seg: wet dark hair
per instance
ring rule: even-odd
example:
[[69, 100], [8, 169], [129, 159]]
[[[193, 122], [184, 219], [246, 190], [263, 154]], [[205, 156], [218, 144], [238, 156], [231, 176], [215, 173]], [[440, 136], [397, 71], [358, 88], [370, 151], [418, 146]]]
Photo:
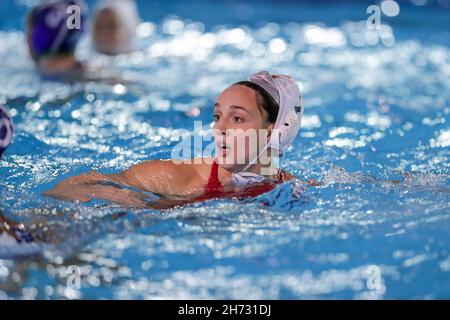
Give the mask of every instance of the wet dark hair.
[[249, 81], [241, 81], [233, 84], [234, 85], [239, 85], [247, 87], [253, 90], [257, 93], [257, 97], [258, 107], [266, 111], [268, 115], [268, 119], [267, 120], [271, 123], [275, 123], [278, 115], [279, 109], [279, 105], [271, 95], [263, 88], [257, 84], [253, 82]]

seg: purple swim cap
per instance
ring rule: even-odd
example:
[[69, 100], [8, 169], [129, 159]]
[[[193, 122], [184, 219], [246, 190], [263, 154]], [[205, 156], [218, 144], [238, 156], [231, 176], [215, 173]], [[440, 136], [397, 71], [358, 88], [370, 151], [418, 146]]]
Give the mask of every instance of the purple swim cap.
[[[62, 53], [70, 53], [74, 52], [77, 44], [84, 30], [85, 19], [84, 4], [81, 0], [55, 0], [37, 6], [32, 10], [30, 15], [31, 29], [31, 34], [30, 45], [35, 56], [47, 55], [52, 55]], [[67, 24], [68, 19], [74, 12], [71, 11], [67, 12], [70, 6], [78, 6], [80, 9], [80, 28], [69, 28]]]
[[12, 121], [10, 117], [2, 106], [0, 106], [0, 158], [1, 158], [4, 152], [11, 142], [13, 133], [13, 130]]

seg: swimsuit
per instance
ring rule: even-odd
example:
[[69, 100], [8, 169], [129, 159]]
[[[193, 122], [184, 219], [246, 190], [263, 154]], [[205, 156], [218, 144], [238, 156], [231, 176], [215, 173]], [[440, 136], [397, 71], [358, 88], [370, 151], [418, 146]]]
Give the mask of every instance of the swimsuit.
[[204, 193], [200, 196], [196, 198], [196, 202], [197, 201], [205, 200], [213, 198], [220, 198], [233, 196], [241, 198], [255, 197], [272, 190], [279, 184], [284, 182], [282, 172], [279, 170], [276, 181], [274, 182], [261, 183], [244, 187], [242, 190], [236, 191], [237, 190], [226, 191], [219, 179], [218, 172], [219, 165], [215, 160], [212, 165], [211, 171], [207, 185], [205, 186]]

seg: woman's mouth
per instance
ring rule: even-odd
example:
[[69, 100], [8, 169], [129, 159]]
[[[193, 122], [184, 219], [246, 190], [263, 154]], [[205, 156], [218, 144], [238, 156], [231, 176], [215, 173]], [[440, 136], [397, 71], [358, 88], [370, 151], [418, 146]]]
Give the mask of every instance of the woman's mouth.
[[217, 145], [217, 150], [218, 154], [224, 157], [227, 156], [228, 153], [231, 148], [224, 143], [221, 143]]

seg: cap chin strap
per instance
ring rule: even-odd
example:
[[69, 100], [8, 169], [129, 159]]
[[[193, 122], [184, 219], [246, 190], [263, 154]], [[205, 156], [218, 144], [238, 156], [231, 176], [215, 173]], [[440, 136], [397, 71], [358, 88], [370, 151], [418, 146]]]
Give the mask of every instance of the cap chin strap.
[[255, 165], [257, 161], [263, 153], [264, 152], [270, 147], [270, 142], [268, 142], [254, 159], [247, 164], [241, 171], [232, 174], [232, 181], [234, 185], [241, 186], [251, 184], [259, 183], [263, 182], [267, 180], [267, 177], [264, 175], [245, 171], [248, 170], [251, 166]]
[[262, 154], [264, 152], [268, 149], [269, 143], [267, 143], [255, 158], [251, 161], [240, 171], [238, 173], [246, 172], [251, 166], [255, 165], [257, 161]]

